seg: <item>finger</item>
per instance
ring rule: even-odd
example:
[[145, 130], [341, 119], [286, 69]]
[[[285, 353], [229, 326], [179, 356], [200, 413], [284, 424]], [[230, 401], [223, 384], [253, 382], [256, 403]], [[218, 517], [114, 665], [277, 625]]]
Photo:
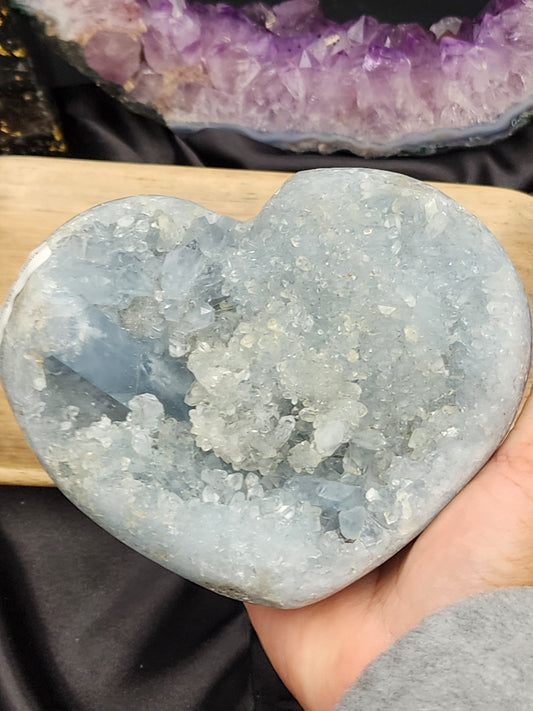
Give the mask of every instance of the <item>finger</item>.
[[506, 439], [492, 458], [492, 462], [503, 469], [505, 474], [526, 489], [533, 489], [533, 395], [530, 393], [514, 426]]
[[[433, 581], [434, 589], [428, 597], [427, 606], [422, 599], [417, 609], [430, 612], [468, 595], [495, 588], [533, 584], [533, 397], [529, 396], [513, 429], [500, 447], [483, 468], [437, 517], [415, 544], [414, 554], [405, 561], [404, 579], [412, 581], [425, 574]], [[418, 571], [411, 570], [416, 564]]]

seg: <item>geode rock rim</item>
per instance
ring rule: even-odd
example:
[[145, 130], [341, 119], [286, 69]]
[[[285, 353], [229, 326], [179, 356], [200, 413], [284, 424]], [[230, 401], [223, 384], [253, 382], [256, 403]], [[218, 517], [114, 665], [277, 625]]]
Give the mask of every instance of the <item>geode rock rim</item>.
[[362, 156], [389, 156], [399, 154], [430, 154], [443, 149], [487, 144], [510, 135], [529, 120], [533, 107], [533, 44], [529, 39], [533, 25], [533, 4], [527, 0], [494, 0], [475, 20], [445, 17], [427, 30], [415, 24], [390, 25], [366, 16], [341, 24], [323, 18], [317, 0], [290, 0], [271, 7], [258, 1], [237, 10], [221, 3], [208, 6], [174, 0], [153, 7], [134, 0], [114, 0], [106, 13], [93, 13], [90, 2], [60, 7], [49, 0], [19, 0], [18, 6], [42, 19], [49, 34], [55, 33], [69, 60], [123, 99], [137, 112], [144, 106], [156, 111], [173, 131], [182, 132], [214, 127], [233, 129], [255, 139], [289, 150], [329, 153], [344, 149]]
[[[143, 195], [100, 205], [66, 223], [31, 255], [0, 315], [0, 374], [14, 412], [41, 461], [63, 492], [94, 520], [129, 545], [189, 579], [232, 597], [284, 607], [297, 607], [330, 595], [385, 560], [413, 538], [484, 463], [506, 433], [519, 403], [529, 366], [530, 330], [528, 304], [520, 282], [498, 242], [478, 221], [439, 191], [402, 176], [381, 171], [337, 169], [304, 172], [287, 181], [256, 217], [241, 224], [179, 199]], [[276, 397], [254, 400], [257, 419], [278, 395], [264, 375], [275, 362], [280, 366], [298, 355], [297, 368], [276, 368], [286, 396], [296, 401], [301, 386], [308, 395], [296, 414], [277, 411], [275, 424], [264, 432], [255, 471], [246, 457], [260, 445], [250, 437], [251, 411], [246, 411], [239, 431], [225, 400], [214, 414], [211, 406], [229, 374], [237, 410], [253, 396], [246, 383], [254, 379], [260, 394], [268, 391]], [[459, 322], [445, 358], [435, 350], [442, 337], [431, 328], [439, 308], [426, 285], [445, 295], [449, 287], [441, 271], [450, 241], [462, 246], [455, 256], [461, 291], [456, 295], [455, 316], [468, 320], [476, 311], [471, 302], [481, 299], [485, 314], [475, 329], [480, 371], [472, 372]], [[382, 417], [364, 420], [384, 406], [365, 400], [365, 392], [386, 392], [387, 407], [395, 380], [386, 373], [405, 356], [394, 352], [400, 341], [409, 357], [399, 374], [424, 365], [417, 378], [428, 385], [405, 413], [412, 425], [400, 435], [389, 435]], [[160, 310], [174, 331], [162, 353], [158, 345], [148, 353], [157, 378], [143, 370], [143, 383], [132, 393], [126, 380], [104, 383], [122, 345], [130, 349], [116, 370], [121, 378], [135, 359], [145, 360], [148, 335], [138, 314], [150, 308], [149, 300], [134, 304], [156, 269], [163, 300], [146, 328], [161, 329]], [[179, 322], [172, 311], [189, 277], [207, 291], [213, 287], [213, 264], [222, 264], [224, 286], [215, 286], [217, 313], [181, 307]], [[350, 314], [336, 313], [348, 294], [350, 302], [380, 297], [348, 323], [347, 335], [336, 332]], [[457, 419], [468, 390], [460, 374], [467, 371], [476, 394], [465, 423]], [[423, 305], [430, 323], [425, 334], [414, 316], [404, 324], [401, 319]], [[425, 273], [419, 292], [412, 288], [410, 266], [415, 260]], [[392, 354], [373, 364], [367, 355], [381, 340]], [[383, 465], [384, 436], [402, 440]], [[413, 409], [427, 401], [439, 403], [424, 421]], [[288, 443], [281, 464], [270, 445], [277, 437]], [[414, 225], [423, 226], [414, 252], [407, 236]], [[273, 289], [290, 262], [294, 281]], [[312, 408], [333, 389], [336, 396], [317, 413]], [[202, 273], [194, 245], [212, 266]], [[181, 326], [200, 326], [190, 343]], [[449, 219], [458, 219], [464, 233], [447, 230]], [[273, 361], [268, 354], [280, 342], [282, 359]], [[342, 477], [334, 448], [344, 449]], [[260, 254], [271, 266], [264, 275], [256, 257]], [[454, 396], [441, 391], [450, 373]], [[120, 328], [114, 320], [113, 302], [120, 303]], [[483, 345], [490, 338], [497, 351], [486, 355]], [[319, 336], [322, 322], [332, 323], [332, 332]], [[329, 296], [320, 321], [321, 290]], [[101, 371], [93, 369], [95, 352], [101, 354]], [[392, 417], [408, 397], [400, 392]], [[295, 419], [304, 427], [291, 442]], [[358, 419], [361, 423], [351, 434], [343, 430]], [[308, 301], [294, 297], [299, 283]], [[115, 275], [106, 285], [109, 259]], [[181, 465], [182, 483], [171, 480]], [[380, 256], [364, 263], [374, 247]], [[133, 262], [141, 270], [131, 282]], [[396, 499], [381, 505], [392, 490]], [[261, 355], [261, 372], [252, 372]], [[106, 222], [115, 226], [106, 238]], [[297, 338], [284, 338], [293, 327]], [[104, 339], [93, 331], [108, 329]], [[285, 476], [278, 490], [271, 484]], [[332, 273], [322, 265], [333, 260]]]

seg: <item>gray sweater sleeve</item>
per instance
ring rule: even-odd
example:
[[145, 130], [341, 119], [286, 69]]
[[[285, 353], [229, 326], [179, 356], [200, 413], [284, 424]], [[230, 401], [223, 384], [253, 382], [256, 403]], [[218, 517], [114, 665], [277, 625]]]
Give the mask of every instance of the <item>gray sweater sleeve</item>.
[[533, 709], [533, 587], [504, 589], [471, 597], [434, 613], [402, 637], [365, 668], [357, 681], [340, 700], [334, 711], [451, 711], [524, 711]]

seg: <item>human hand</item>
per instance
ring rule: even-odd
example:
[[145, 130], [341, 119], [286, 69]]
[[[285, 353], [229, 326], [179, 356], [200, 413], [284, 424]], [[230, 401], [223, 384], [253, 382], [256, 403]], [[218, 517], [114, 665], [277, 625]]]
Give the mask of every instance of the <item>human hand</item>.
[[265, 650], [278, 674], [306, 711], [330, 711], [367, 664], [425, 617], [443, 607], [473, 594], [502, 587], [533, 585], [533, 394], [528, 400], [511, 433], [493, 456], [476, 476], [431, 523], [416, 540], [379, 568], [331, 597], [309, 606], [294, 610], [284, 610], [247, 604], [247, 611]]

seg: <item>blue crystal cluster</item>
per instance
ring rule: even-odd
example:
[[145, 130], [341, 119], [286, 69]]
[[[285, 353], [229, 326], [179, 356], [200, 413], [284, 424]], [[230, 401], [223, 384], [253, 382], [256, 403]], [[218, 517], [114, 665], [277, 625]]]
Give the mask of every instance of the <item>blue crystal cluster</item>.
[[0, 372], [14, 411], [42, 463], [68, 497], [118, 538], [179, 573], [220, 592], [253, 601], [288, 607], [306, 604], [334, 592], [379, 564], [414, 537], [485, 462], [507, 431], [519, 402], [529, 365], [530, 327], [527, 299], [513, 267], [495, 238], [471, 215], [439, 191], [400, 175], [368, 170], [327, 170], [302, 173], [289, 180], [254, 219], [242, 222], [214, 214], [190, 202], [168, 197], [140, 196], [100, 205], [77, 217], [53, 234], [30, 258], [1, 313]]

